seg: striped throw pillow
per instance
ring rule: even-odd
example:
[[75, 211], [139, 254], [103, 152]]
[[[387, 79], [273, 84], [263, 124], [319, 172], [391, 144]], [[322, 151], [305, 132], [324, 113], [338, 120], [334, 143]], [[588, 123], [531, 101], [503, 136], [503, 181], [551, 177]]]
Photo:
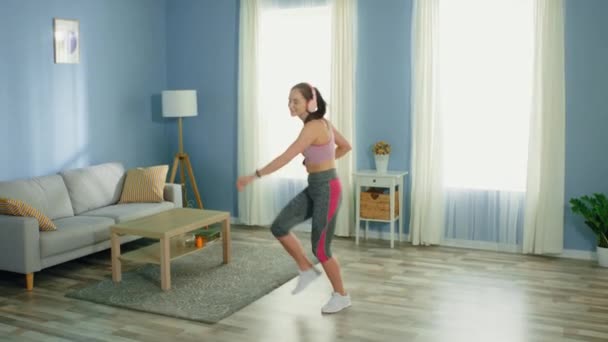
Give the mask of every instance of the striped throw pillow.
[[168, 165], [152, 166], [154, 167], [132, 169], [128, 170], [124, 184], [123, 189], [119, 203], [154, 202], [162, 202], [164, 198], [163, 193], [168, 170]]
[[26, 203], [20, 200], [0, 198], [0, 214], [7, 215], [27, 217], [33, 217], [37, 219], [39, 223], [39, 231], [53, 231], [57, 229], [57, 228], [50, 218], [46, 216], [38, 210]]

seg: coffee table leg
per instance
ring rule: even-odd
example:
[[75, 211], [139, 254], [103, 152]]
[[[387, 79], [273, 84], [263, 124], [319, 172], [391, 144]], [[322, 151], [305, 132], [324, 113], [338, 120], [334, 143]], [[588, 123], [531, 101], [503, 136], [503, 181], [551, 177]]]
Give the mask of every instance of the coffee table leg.
[[224, 264], [226, 264], [230, 262], [231, 256], [231, 248], [230, 225], [230, 219], [229, 217], [223, 221], [222, 226], [222, 232], [223, 254], [223, 260]]
[[121, 264], [120, 257], [121, 253], [120, 246], [119, 236], [116, 232], [111, 232], [111, 251], [112, 273], [112, 278], [114, 282], [121, 282]]
[[171, 289], [171, 285], [170, 260], [170, 243], [169, 245], [170, 239], [168, 238], [162, 238], [160, 241], [160, 262], [161, 284], [161, 288], [166, 291]]

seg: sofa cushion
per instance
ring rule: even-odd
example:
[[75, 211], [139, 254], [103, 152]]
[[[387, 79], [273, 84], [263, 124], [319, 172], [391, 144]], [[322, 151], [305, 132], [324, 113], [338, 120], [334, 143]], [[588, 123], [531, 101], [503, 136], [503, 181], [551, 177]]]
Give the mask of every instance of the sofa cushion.
[[84, 212], [117, 203], [120, 197], [123, 185], [124, 177], [124, 167], [119, 163], [107, 163], [79, 169], [68, 170], [60, 173], [64, 180], [74, 209], [74, 214], [78, 215]]
[[58, 230], [47, 232], [40, 232], [40, 254], [42, 258], [66, 252], [77, 249], [110, 239], [110, 228], [115, 222], [113, 219], [105, 217], [75, 216], [71, 217], [59, 219], [53, 221]]
[[69, 217], [74, 215], [69, 195], [65, 184], [62, 177], [58, 175], [51, 175], [49, 176], [37, 177], [25, 180], [5, 181], [0, 183], [0, 197], [4, 198], [20, 200], [26, 203], [39, 211], [43, 214], [51, 219], [55, 219], [65, 217]]
[[175, 207], [174, 202], [162, 202], [160, 203], [132, 203], [112, 205], [83, 213], [83, 215], [92, 216], [108, 217], [114, 219], [117, 223], [135, 219], [142, 217], [147, 216], [161, 212]]
[[163, 201], [164, 197], [164, 188], [168, 170], [168, 165], [160, 165], [151, 167], [131, 169], [127, 171], [126, 177], [119, 203], [158, 203]]
[[49, 231], [56, 230], [56, 227], [50, 218], [49, 218], [36, 209], [24, 202], [19, 200], [9, 199], [0, 198], [0, 214], [4, 215], [8, 215], [26, 217], [31, 217], [35, 218], [38, 222], [39, 228], [42, 231]]

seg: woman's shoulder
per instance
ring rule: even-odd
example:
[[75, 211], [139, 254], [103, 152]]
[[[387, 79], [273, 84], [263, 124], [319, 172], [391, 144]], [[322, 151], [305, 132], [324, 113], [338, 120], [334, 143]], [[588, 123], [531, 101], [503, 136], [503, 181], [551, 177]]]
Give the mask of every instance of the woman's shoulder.
[[306, 123], [304, 127], [308, 127], [311, 129], [323, 129], [325, 132], [329, 126], [330, 129], [332, 126], [329, 120], [322, 118], [323, 119], [318, 119], [312, 120]]
[[307, 122], [304, 124], [304, 128], [308, 129], [315, 130], [322, 126], [323, 124], [323, 122], [321, 122], [321, 119], [314, 119], [316, 120], [311, 120]]

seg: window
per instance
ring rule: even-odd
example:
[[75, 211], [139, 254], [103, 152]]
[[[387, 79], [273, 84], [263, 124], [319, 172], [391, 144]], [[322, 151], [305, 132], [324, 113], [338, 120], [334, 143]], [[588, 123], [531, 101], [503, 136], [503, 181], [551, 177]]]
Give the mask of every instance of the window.
[[[262, 145], [259, 151], [261, 160], [269, 161], [284, 151], [297, 137], [303, 125], [299, 119], [291, 117], [288, 108], [288, 97], [291, 87], [300, 82], [310, 82], [320, 90], [325, 100], [329, 102], [330, 84], [330, 67], [331, 11], [329, 6], [317, 6], [282, 9], [265, 9], [261, 14], [259, 40], [259, 97], [258, 102], [261, 123], [260, 132]], [[276, 172], [276, 177], [295, 179], [306, 179], [306, 173], [300, 157]]]
[[440, 109], [443, 119], [444, 180], [447, 187], [454, 188], [525, 192], [526, 185], [529, 123], [531, 107], [534, 34], [533, 27], [533, 0], [468, 0], [450, 1], [440, 1], [439, 62], [440, 74]]

